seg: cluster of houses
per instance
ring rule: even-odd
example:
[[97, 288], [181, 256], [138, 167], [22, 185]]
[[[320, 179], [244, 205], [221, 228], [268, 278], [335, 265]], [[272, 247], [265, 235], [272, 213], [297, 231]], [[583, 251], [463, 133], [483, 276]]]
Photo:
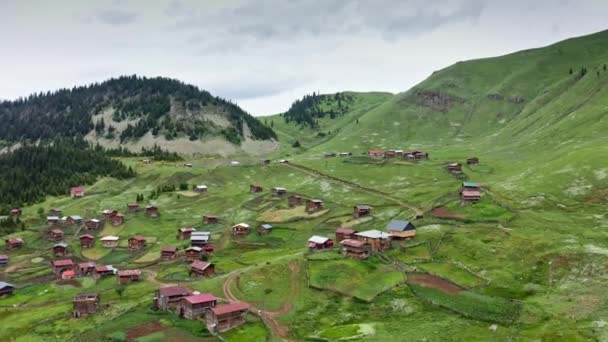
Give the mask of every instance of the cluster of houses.
[[[287, 189], [282, 187], [273, 187], [271, 190], [271, 195], [274, 197], [287, 197], [288, 204], [291, 208], [302, 205], [304, 201], [306, 213], [313, 213], [324, 209], [324, 201], [320, 199], [308, 199], [304, 200], [301, 195], [294, 194], [287, 196]], [[250, 185], [250, 192], [261, 192], [263, 188], [259, 185]]]
[[415, 160], [428, 159], [430, 154], [420, 151], [388, 150], [387, 151], [381, 150], [370, 150], [366, 152], [369, 157], [383, 158], [387, 159], [392, 158], [401, 158], [411, 160]]
[[337, 156], [341, 157], [345, 157], [352, 156], [352, 153], [350, 152], [343, 152], [339, 153], [328, 153], [324, 154], [324, 157], [327, 158], [337, 157]]
[[[455, 174], [459, 174], [462, 173], [462, 164], [460, 163], [454, 162], [456, 163], [449, 163], [447, 166], [447, 170], [451, 173]], [[467, 158], [466, 163], [466, 164], [470, 166], [473, 165], [478, 165], [479, 163], [479, 158], [477, 157], [470, 157], [472, 158]]]

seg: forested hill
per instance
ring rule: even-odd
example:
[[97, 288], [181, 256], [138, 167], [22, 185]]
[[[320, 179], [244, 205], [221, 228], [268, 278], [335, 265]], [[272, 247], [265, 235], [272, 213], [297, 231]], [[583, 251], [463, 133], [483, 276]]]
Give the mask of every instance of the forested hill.
[[318, 120], [327, 117], [333, 119], [348, 112], [350, 105], [354, 102], [353, 95], [348, 93], [322, 94], [313, 93], [312, 95], [307, 95], [300, 99], [295, 101], [291, 106], [288, 111], [283, 114], [286, 123], [294, 122], [301, 126], [307, 126], [311, 128], [319, 128], [319, 124]]
[[0, 139], [8, 142], [46, 140], [60, 136], [69, 137], [86, 136], [91, 134], [109, 140], [118, 140], [122, 143], [135, 141], [149, 133], [154, 137], [162, 137], [167, 140], [186, 138], [191, 141], [212, 137], [222, 137], [236, 145], [246, 138], [257, 140], [275, 139], [276, 135], [271, 128], [267, 127], [236, 105], [221, 98], [213, 96], [208, 92], [172, 79], [164, 78], [149, 78], [133, 76], [124, 76], [100, 83], [52, 92], [35, 94], [13, 101], [0, 102]]

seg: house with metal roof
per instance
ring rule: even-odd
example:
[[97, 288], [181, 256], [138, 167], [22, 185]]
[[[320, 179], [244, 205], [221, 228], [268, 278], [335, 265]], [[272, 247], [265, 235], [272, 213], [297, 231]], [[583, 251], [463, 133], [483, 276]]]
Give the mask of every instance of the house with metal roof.
[[416, 228], [411, 222], [403, 220], [392, 220], [387, 226], [387, 230], [389, 234], [390, 234], [392, 238], [403, 239], [410, 239], [416, 236]]

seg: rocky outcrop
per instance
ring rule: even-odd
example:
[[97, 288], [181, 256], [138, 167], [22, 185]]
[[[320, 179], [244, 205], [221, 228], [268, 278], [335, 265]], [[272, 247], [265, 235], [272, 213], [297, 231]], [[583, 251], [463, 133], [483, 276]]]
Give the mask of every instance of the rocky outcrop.
[[415, 91], [416, 101], [416, 105], [429, 108], [435, 111], [444, 112], [448, 111], [453, 105], [460, 104], [465, 102], [465, 100], [461, 98], [437, 91], [427, 90], [422, 91]]

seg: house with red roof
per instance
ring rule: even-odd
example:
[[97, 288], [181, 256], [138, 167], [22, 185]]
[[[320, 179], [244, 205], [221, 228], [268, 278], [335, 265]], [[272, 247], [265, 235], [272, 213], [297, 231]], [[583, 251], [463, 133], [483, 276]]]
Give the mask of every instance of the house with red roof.
[[80, 262], [82, 263], [78, 263], [77, 267], [78, 273], [81, 276], [87, 276], [94, 275], [96, 272], [96, 264], [93, 262]]
[[176, 258], [177, 256], [177, 248], [168, 246], [169, 247], [165, 247], [161, 248], [160, 255], [161, 260], [171, 260]]
[[375, 157], [383, 157], [384, 155], [384, 151], [380, 150], [369, 150], [368, 152], [368, 156]]
[[53, 272], [57, 277], [61, 277], [62, 274], [67, 271], [73, 271], [74, 265], [72, 259], [58, 259], [60, 260], [55, 260], [51, 261], [51, 264]]
[[126, 284], [137, 281], [141, 278], [140, 277], [141, 272], [138, 270], [119, 270], [117, 273], [117, 277], [119, 285], [120, 284]]
[[138, 235], [128, 239], [128, 245], [130, 250], [138, 250], [143, 249], [146, 245], [146, 238], [140, 235]]
[[339, 242], [343, 240], [352, 238], [354, 233], [356, 233], [356, 231], [352, 229], [339, 227], [341, 228], [336, 228], [335, 235], [335, 241]]
[[53, 229], [49, 231], [47, 235], [49, 241], [59, 241], [63, 240], [64, 232], [59, 229]]
[[204, 215], [203, 218], [203, 223], [206, 224], [214, 224], [218, 222], [219, 220], [219, 216], [215, 215]]
[[196, 260], [191, 263], [190, 267], [189, 276], [202, 276], [209, 277], [215, 274], [215, 268], [214, 264], [207, 262]]
[[84, 196], [85, 192], [84, 187], [80, 186], [75, 186], [77, 187], [72, 187], [70, 190], [70, 194], [72, 198], [80, 198]]
[[94, 238], [92, 235], [88, 234], [85, 234], [79, 237], [81, 248], [93, 248], [94, 246]]
[[21, 238], [10, 238], [5, 240], [6, 248], [10, 250], [13, 249], [17, 249], [22, 247], [24, 243], [24, 240]]
[[183, 240], [190, 239], [192, 232], [196, 230], [195, 229], [191, 227], [181, 227], [183, 228], [179, 228], [177, 232], [177, 238], [181, 240]]
[[249, 304], [242, 302], [233, 302], [231, 303], [218, 305], [210, 309], [206, 316], [206, 322], [208, 330], [212, 332], [222, 333], [245, 323], [245, 318], [249, 310]]
[[178, 286], [171, 286], [165, 287], [156, 290], [155, 301], [155, 305], [157, 309], [165, 311], [173, 308], [177, 307], [181, 299], [192, 294], [190, 290], [184, 287]]
[[217, 298], [210, 294], [200, 294], [192, 295], [181, 298], [178, 304], [176, 309], [178, 316], [193, 320], [204, 316], [209, 310], [217, 305]]

